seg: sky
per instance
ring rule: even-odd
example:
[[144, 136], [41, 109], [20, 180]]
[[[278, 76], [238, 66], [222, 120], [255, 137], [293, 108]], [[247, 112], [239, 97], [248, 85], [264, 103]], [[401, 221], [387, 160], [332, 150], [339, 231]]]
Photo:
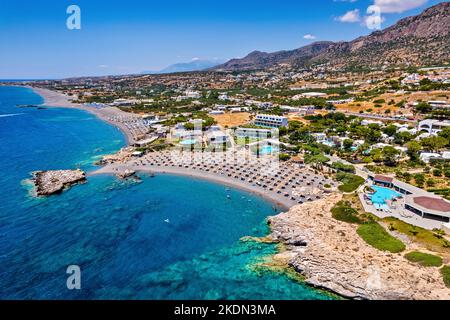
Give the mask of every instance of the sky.
[[[381, 22], [381, 28], [387, 27], [404, 17], [419, 14], [423, 9], [444, 1], [430, 0], [228, 0], [193, 0], [189, 1], [173, 0], [134, 0], [118, 1], [96, 0], [26, 0], [0, 0], [0, 79], [54, 79], [70, 77], [138, 73], [149, 70], [159, 70], [171, 64], [196, 60], [225, 60], [244, 56], [255, 50], [270, 52], [297, 48], [316, 41], [346, 41], [373, 32], [374, 22]], [[67, 12], [69, 5], [76, 5], [80, 10], [80, 19]], [[367, 9], [375, 4], [379, 10], [367, 15]], [[80, 30], [67, 27], [68, 18], [71, 27], [80, 20]]]

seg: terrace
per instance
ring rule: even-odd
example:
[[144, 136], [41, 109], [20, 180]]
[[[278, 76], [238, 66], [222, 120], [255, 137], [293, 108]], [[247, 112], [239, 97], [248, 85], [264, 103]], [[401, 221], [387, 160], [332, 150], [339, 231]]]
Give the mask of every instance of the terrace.
[[[373, 214], [380, 218], [393, 217], [397, 218], [407, 223], [427, 229], [445, 229], [444, 224], [450, 222], [450, 202], [443, 199], [423, 190], [392, 178], [378, 175], [374, 176], [370, 176], [365, 186], [360, 189], [359, 197], [363, 206], [365, 211]], [[365, 192], [361, 191], [365, 188]]]

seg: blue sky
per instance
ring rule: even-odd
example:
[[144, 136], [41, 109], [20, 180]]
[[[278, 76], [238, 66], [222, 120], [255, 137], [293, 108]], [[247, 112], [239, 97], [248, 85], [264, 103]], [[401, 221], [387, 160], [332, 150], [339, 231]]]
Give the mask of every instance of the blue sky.
[[[297, 48], [315, 41], [330, 40], [334, 41], [349, 40], [371, 32], [363, 22], [366, 9], [375, 2], [382, 5], [383, 29], [403, 17], [420, 13], [424, 8], [444, 1], [426, 0], [312, 0], [308, 1], [262, 0], [198, 0], [188, 1], [166, 0], [162, 1], [142, 0], [111, 1], [101, 0], [42, 0], [36, 1], [0, 0], [0, 37], [2, 44], [0, 52], [0, 79], [61, 78], [75, 76], [136, 73], [146, 70], [158, 70], [173, 63], [190, 61], [194, 59], [217, 59], [224, 60], [235, 57], [242, 57], [254, 50], [271, 51]], [[81, 8], [81, 30], [68, 30], [66, 26], [67, 7], [74, 4]]]

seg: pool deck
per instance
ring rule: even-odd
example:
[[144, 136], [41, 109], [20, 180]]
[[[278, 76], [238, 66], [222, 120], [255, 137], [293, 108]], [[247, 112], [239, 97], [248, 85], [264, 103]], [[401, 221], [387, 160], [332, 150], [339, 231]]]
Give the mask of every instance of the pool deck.
[[377, 210], [373, 205], [369, 205], [364, 198], [364, 192], [358, 192], [359, 198], [365, 211], [371, 213], [380, 218], [393, 217], [415, 226], [421, 227], [426, 229], [431, 230], [435, 228], [442, 229], [443, 222], [433, 220], [429, 219], [425, 219], [404, 208], [404, 199], [401, 199], [396, 202], [396, 209], [390, 208], [389, 209], [390, 212], [386, 212], [383, 210]]

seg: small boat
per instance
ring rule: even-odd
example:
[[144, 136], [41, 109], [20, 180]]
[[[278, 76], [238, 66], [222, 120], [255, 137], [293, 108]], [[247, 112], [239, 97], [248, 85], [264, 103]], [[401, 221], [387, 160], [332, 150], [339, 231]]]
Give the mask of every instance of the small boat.
[[164, 222], [169, 224], [170, 222], [170, 220], [169, 219], [165, 219]]
[[231, 199], [231, 196], [229, 195], [227, 195], [227, 199]]

